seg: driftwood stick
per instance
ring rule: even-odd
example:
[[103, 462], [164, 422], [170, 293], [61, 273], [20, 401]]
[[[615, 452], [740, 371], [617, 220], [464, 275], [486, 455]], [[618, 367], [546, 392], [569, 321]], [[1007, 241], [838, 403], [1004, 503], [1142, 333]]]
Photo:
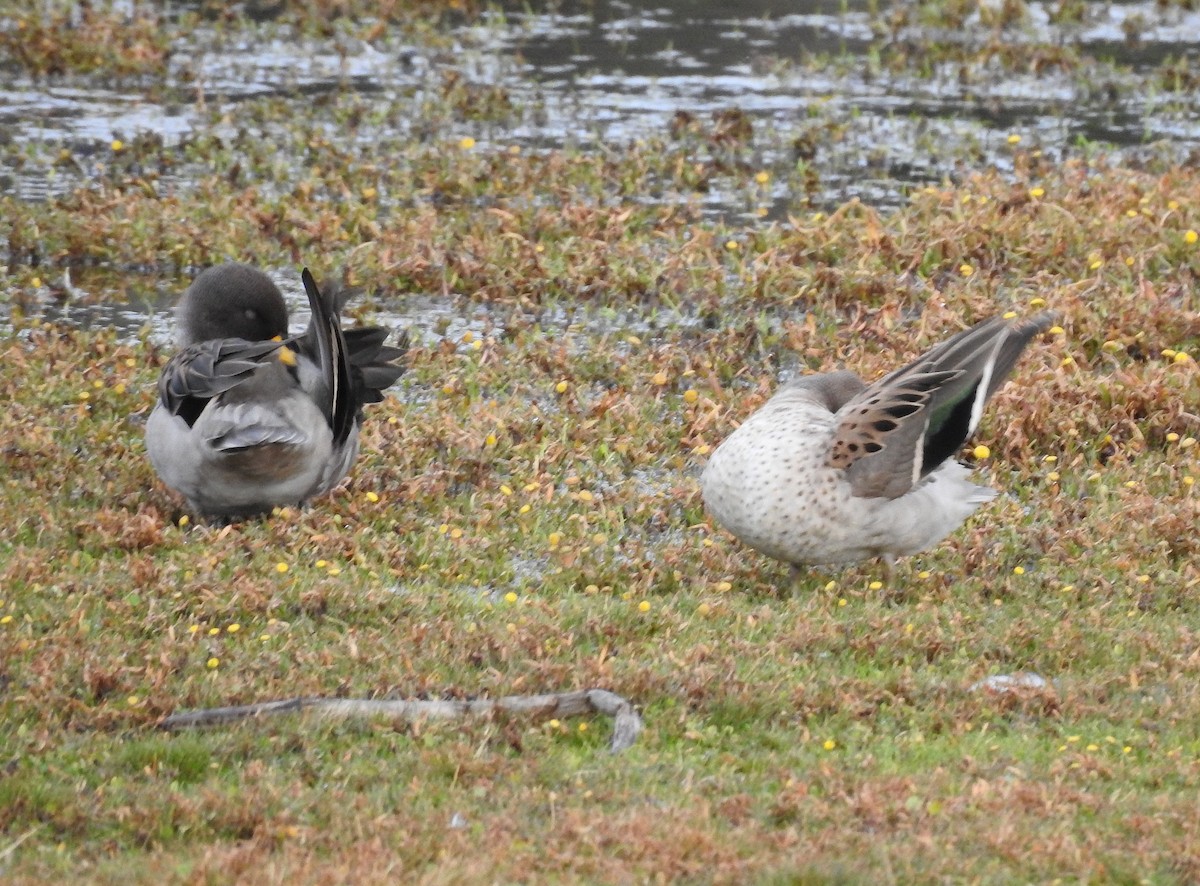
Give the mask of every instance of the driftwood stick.
[[387, 717], [411, 720], [422, 719], [450, 719], [489, 715], [498, 712], [529, 716], [541, 719], [562, 718], [599, 713], [614, 718], [614, 726], [610, 749], [614, 754], [630, 747], [644, 727], [643, 721], [630, 702], [616, 694], [600, 688], [572, 692], [510, 696], [494, 699], [479, 699], [468, 701], [442, 700], [378, 700], [307, 697], [180, 712], [166, 717], [158, 723], [159, 728], [170, 730], [215, 726], [262, 716], [310, 711], [322, 717], [336, 719]]

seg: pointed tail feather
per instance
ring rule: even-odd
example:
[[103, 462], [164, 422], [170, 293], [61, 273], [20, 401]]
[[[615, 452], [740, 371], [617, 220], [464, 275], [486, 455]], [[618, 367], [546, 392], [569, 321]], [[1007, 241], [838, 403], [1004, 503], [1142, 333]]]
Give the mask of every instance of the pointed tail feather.
[[346, 344], [334, 305], [322, 295], [308, 269], [303, 268], [302, 279], [312, 312], [312, 318], [307, 336], [316, 349], [321, 371], [330, 392], [329, 403], [325, 405], [326, 416], [331, 428], [335, 447], [341, 447], [349, 438], [353, 430], [357, 409], [354, 400], [352, 379]]

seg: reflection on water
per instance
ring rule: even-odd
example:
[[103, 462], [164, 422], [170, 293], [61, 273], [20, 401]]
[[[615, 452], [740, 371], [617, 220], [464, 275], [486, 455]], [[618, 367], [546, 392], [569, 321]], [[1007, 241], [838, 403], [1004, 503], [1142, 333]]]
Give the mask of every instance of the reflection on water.
[[[510, 119], [486, 124], [484, 138], [534, 147], [578, 146], [665, 135], [678, 111], [702, 117], [736, 106], [755, 122], [754, 149], [764, 165], [795, 164], [793, 143], [818, 122], [839, 127], [837, 148], [801, 158], [819, 170], [820, 202], [831, 205], [855, 195], [880, 206], [896, 202], [904, 183], [935, 181], [954, 172], [968, 145], [976, 165], [1006, 166], [1005, 137], [1015, 129], [1035, 138], [1048, 152], [1068, 150], [1081, 138], [1131, 149], [1159, 139], [1181, 148], [1200, 144], [1200, 115], [1194, 90], [1167, 92], [1144, 80], [1168, 58], [1193, 59], [1200, 54], [1200, 11], [1144, 3], [1087, 3], [1078, 22], [1053, 23], [1055, 4], [1029, 3], [1024, 20], [1001, 31], [973, 14], [954, 31], [896, 22], [899, 7], [871, 14], [863, 4], [783, 0], [675, 0], [646, 8], [630, 3], [596, 0], [560, 3], [553, 12], [496, 12], [456, 33], [462, 49], [450, 52], [380, 40], [372, 44], [345, 35], [319, 42], [270, 25], [227, 33], [201, 29], [171, 52], [171, 88], [144, 93], [118, 91], [83, 79], [46, 83], [0, 73], [0, 121], [20, 143], [85, 147], [151, 130], [171, 144], [209, 118], [201, 109], [264, 95], [286, 96], [344, 88], [417, 107], [421, 87], [451, 68], [474, 82], [503, 84], [517, 109]], [[882, 61], [891, 51], [921, 52], [922, 40], [933, 36], [941, 44], [980, 50], [993, 44], [1061, 47], [1074, 52], [1078, 62], [1035, 72], [1018, 64], [955, 61], [926, 66], [914, 61], [893, 74]], [[74, 185], [70, 178], [18, 173], [6, 176], [0, 186], [30, 200]], [[713, 212], [744, 212], [717, 192], [708, 198]], [[392, 115], [400, 138], [414, 124], [412, 115]]]
[[[816, 171], [813, 204], [826, 207], [853, 197], [884, 207], [901, 201], [906, 186], [953, 177], [965, 168], [1009, 168], [1013, 132], [1054, 160], [1091, 141], [1129, 159], [1151, 152], [1179, 158], [1200, 147], [1200, 97], [1195, 89], [1167, 90], [1161, 68], [1168, 59], [1200, 78], [1200, 11], [1152, 2], [1084, 3], [1076, 21], [1056, 23], [1057, 3], [1028, 3], [1022, 20], [1005, 27], [987, 21], [1002, 5], [984, 0], [955, 29], [921, 20], [922, 8], [902, 3], [870, 12], [866, 3], [804, 0], [671, 0], [647, 7], [613, 0], [566, 1], [550, 12], [504, 11], [456, 31], [454, 50], [401, 43], [394, 35], [369, 43], [345, 33], [320, 42], [271, 23], [232, 31], [201, 28], [172, 50], [168, 87], [115, 89], [92, 78], [38, 80], [0, 69], [0, 134], [29, 157], [50, 157], [69, 147], [72, 166], [37, 161], [0, 171], [0, 190], [34, 201], [86, 184], [110, 141], [148, 131], [170, 145], [212, 125], [215, 112], [264, 95], [297, 102], [309, 117], [322, 113], [306, 95], [345, 90], [389, 106], [381, 138], [420, 138], [422, 95], [452, 70], [474, 84], [503, 86], [514, 110], [502, 119], [453, 124], [481, 147], [518, 144], [534, 150], [565, 146], [587, 148], [654, 137], [667, 139], [679, 115], [706, 122], [735, 107], [753, 123], [746, 158], [758, 167], [784, 172], [806, 165]], [[705, 212], [757, 224], [760, 213], [718, 183], [701, 197]], [[798, 209], [785, 175], [773, 176], [763, 202], [769, 219]], [[1044, 65], [985, 57], [1001, 44], [1067, 62]], [[921, 61], [929, 40], [963, 52], [954, 61]], [[181, 187], [200, 172], [182, 164], [168, 173]], [[351, 138], [330, 123], [328, 138]], [[888, 60], [907, 52], [908, 64], [891, 66]]]

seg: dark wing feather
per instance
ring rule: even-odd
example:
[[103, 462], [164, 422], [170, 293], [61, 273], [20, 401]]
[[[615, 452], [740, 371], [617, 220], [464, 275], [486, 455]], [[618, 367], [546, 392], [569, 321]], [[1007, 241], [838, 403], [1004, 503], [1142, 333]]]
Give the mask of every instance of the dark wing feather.
[[240, 339], [219, 339], [201, 342], [187, 347], [174, 355], [164, 368], [158, 383], [159, 397], [164, 407], [172, 414], [180, 416], [191, 428], [210, 399], [232, 389], [251, 376], [260, 365], [265, 357], [277, 351], [286, 342], [278, 341], [251, 342]]
[[349, 358], [355, 403], [359, 407], [358, 416], [361, 420], [361, 405], [368, 403], [377, 403], [383, 400], [383, 391], [394, 383], [407, 368], [399, 362], [407, 353], [409, 342], [407, 332], [402, 335], [397, 347], [383, 345], [389, 331], [379, 327], [358, 327], [343, 331]]

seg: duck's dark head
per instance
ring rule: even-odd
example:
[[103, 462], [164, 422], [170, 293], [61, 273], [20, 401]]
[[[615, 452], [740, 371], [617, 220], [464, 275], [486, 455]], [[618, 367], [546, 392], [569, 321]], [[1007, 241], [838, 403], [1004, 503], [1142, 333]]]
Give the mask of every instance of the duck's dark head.
[[279, 289], [264, 273], [248, 265], [237, 263], [225, 263], [203, 271], [185, 292], [176, 309], [181, 347], [211, 339], [239, 338], [251, 341], [259, 341], [287, 335], [288, 318], [286, 305]]

